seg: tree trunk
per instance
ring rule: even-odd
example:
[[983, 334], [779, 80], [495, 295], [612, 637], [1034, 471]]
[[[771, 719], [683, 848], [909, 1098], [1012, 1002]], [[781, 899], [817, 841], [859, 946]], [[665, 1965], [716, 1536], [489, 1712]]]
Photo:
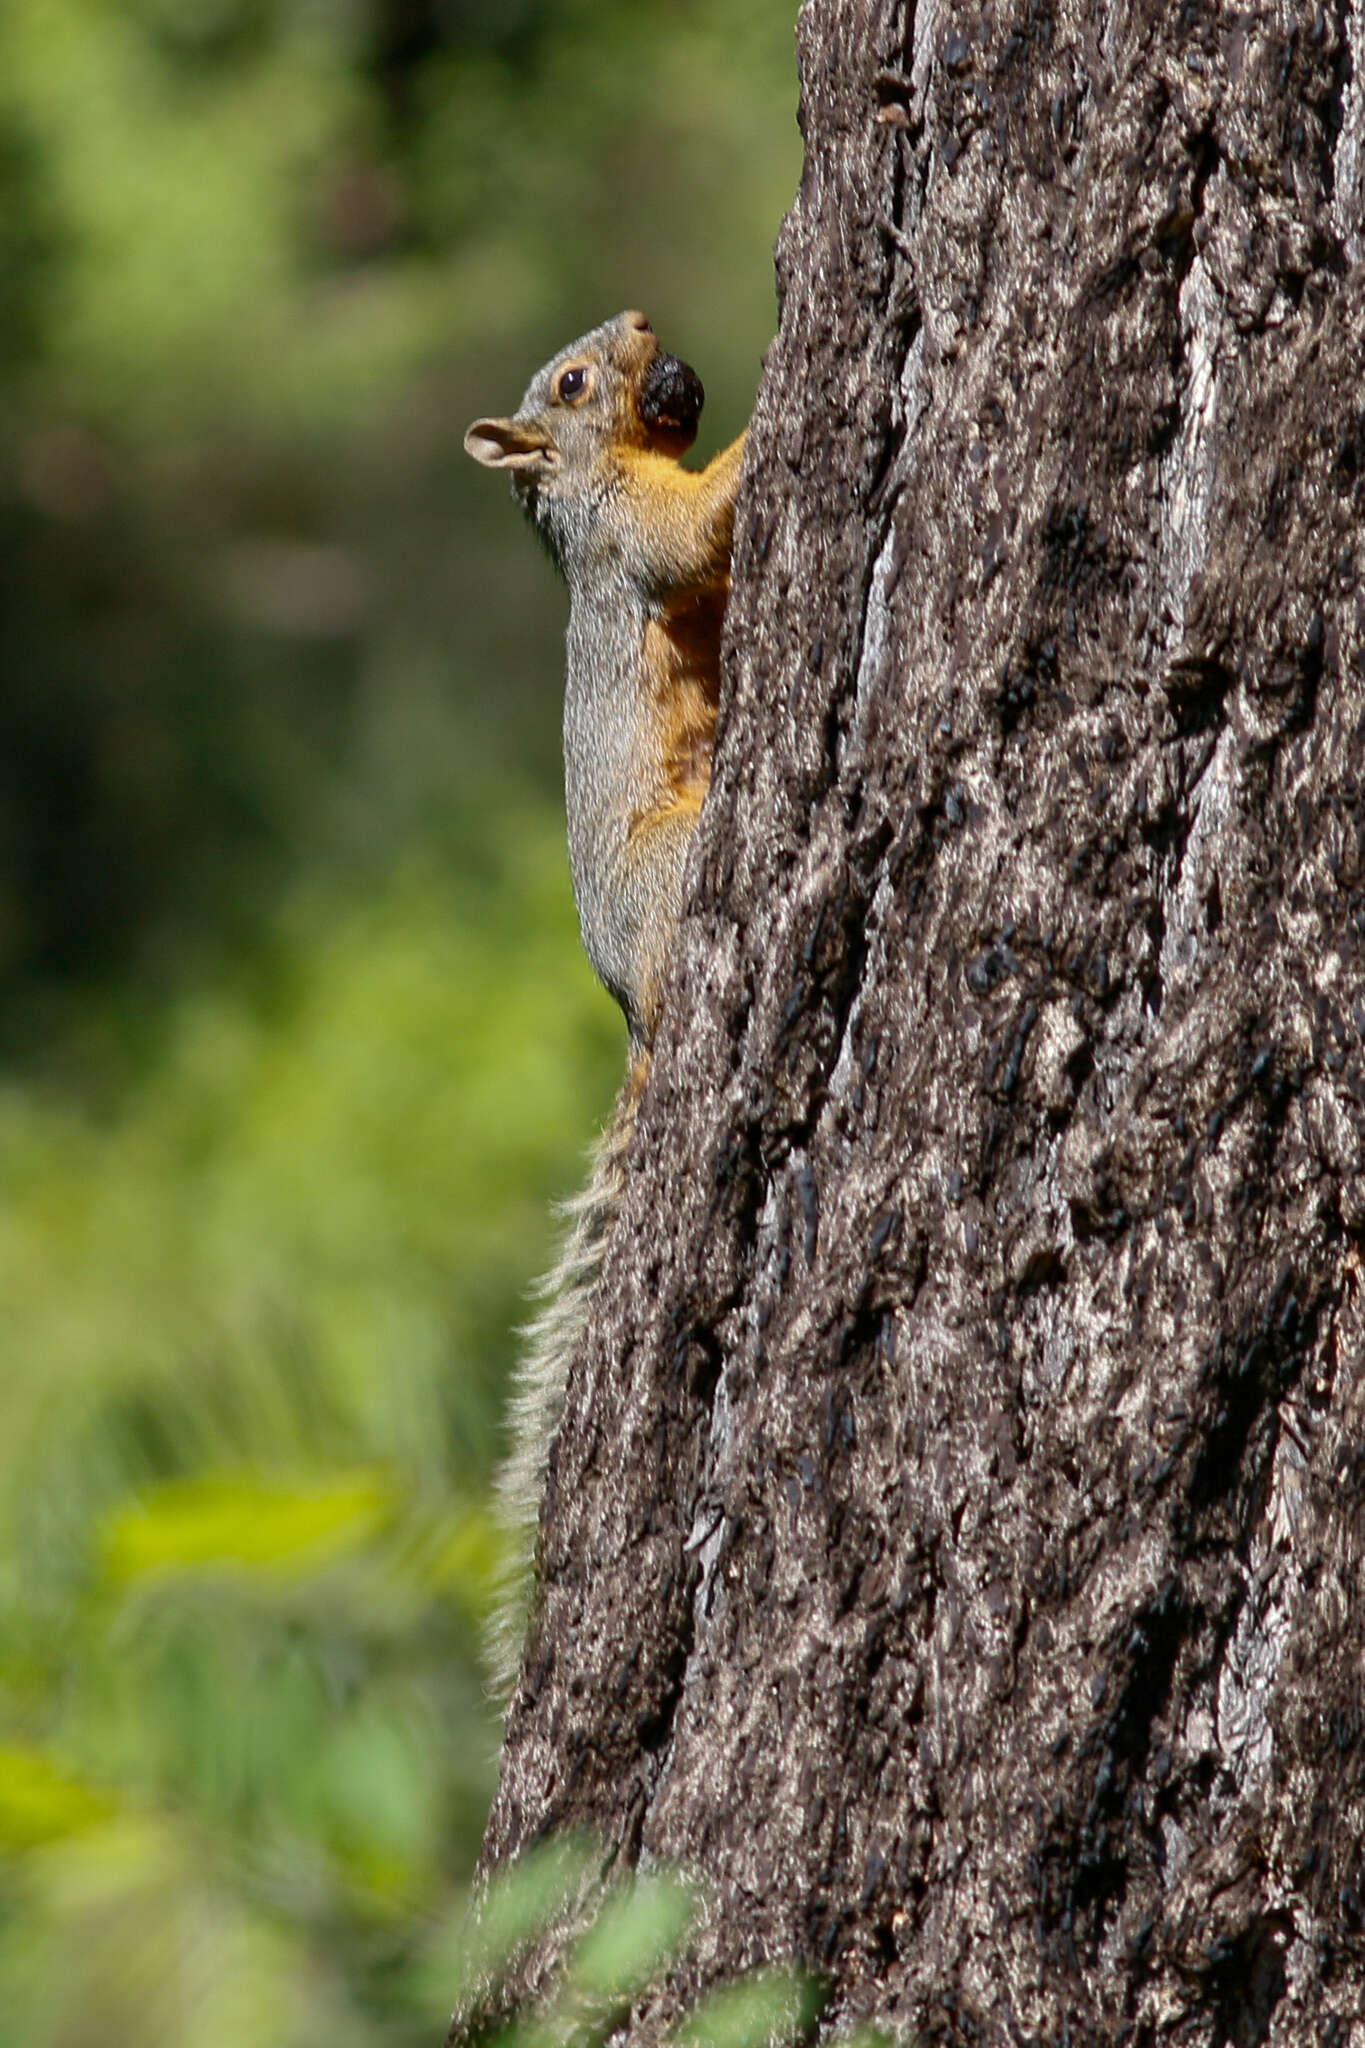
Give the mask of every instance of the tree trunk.
[[981, 6], [809, 0], [799, 26], [807, 168], [779, 247], [782, 323], [763, 375], [737, 532], [724, 722], [665, 1023], [606, 1276], [570, 1385], [543, 1524], [545, 1592], [511, 1718], [485, 1861], [502, 1862], [550, 1826], [589, 1826], [628, 1864], [659, 1857], [703, 1875], [717, 1904], [690, 1958], [631, 2034], [648, 2039], [668, 2004], [763, 1958], [798, 1956], [828, 1978], [832, 2022], [871, 2016], [916, 2043], [1365, 2043], [1365, 1750], [1362, 1746], [1365, 1244], [1365, 391], [1365, 4], [1178, 0], [985, 0]]

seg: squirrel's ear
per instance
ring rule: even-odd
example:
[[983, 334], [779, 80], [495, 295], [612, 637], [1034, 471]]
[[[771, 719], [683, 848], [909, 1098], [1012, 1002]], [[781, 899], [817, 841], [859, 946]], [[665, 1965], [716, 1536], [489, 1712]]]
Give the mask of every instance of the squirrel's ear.
[[464, 449], [475, 460], [487, 467], [525, 468], [542, 462], [550, 453], [552, 445], [544, 431], [513, 419], [487, 419], [477, 421], [470, 426], [464, 437]]

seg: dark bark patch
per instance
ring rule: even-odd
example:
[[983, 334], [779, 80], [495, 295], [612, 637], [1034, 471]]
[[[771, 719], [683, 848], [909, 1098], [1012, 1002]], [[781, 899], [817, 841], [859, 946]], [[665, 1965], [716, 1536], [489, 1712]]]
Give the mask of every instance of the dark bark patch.
[[1223, 663], [1213, 658], [1189, 656], [1171, 665], [1166, 678], [1167, 697], [1178, 735], [1183, 738], [1217, 729], [1223, 721], [1225, 704], [1228, 694], [1236, 685], [1236, 675]]
[[1234, 1933], [1221, 1933], [1210, 1942], [1202, 1974], [1204, 1994], [1214, 2014], [1219, 2048], [1262, 2048], [1269, 2036], [1271, 2018], [1287, 1987], [1284, 1957], [1293, 1922], [1285, 1912], [1258, 1915]]

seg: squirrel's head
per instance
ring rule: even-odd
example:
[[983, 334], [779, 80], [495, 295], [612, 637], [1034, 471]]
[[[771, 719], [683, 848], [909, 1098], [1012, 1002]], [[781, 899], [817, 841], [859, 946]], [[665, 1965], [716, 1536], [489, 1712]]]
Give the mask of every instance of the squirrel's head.
[[478, 420], [463, 438], [466, 452], [486, 467], [505, 469], [526, 509], [557, 551], [561, 529], [611, 488], [614, 460], [623, 450], [650, 450], [676, 458], [694, 441], [705, 394], [699, 378], [690, 367], [662, 350], [645, 315], [629, 310], [570, 344], [533, 378], [517, 411], [509, 418]]

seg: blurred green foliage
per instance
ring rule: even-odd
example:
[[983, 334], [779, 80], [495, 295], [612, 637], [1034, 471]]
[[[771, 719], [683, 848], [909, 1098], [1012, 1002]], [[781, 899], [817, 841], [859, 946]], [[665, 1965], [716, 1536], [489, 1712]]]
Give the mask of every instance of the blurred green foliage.
[[[579, 956], [562, 846], [557, 722], [563, 599], [510, 504], [459, 450], [470, 417], [512, 407], [531, 372], [568, 337], [634, 303], [708, 383], [708, 448], [743, 424], [772, 320], [770, 244], [798, 172], [791, 0], [17, 0], [0, 6], [0, 1052], [0, 2048], [306, 2048], [438, 2040], [469, 1932], [455, 1914], [493, 1784], [498, 1728], [485, 1699], [477, 1644], [499, 1555], [487, 1500], [513, 1325], [547, 1249], [550, 1197], [573, 1184], [624, 1057], [620, 1024]], [[608, 1919], [579, 1961], [589, 2003], [677, 1930], [658, 1899], [639, 1924]]]
[[[455, 1989], [460, 2039], [505, 2048], [598, 2048], [621, 2026], [638, 1997], [664, 1980], [704, 1915], [705, 1903], [696, 1890], [664, 1870], [603, 1886], [596, 1878], [589, 1844], [560, 1838], [534, 1849], [442, 1927], [428, 1949], [424, 1968]], [[712, 1990], [665, 2038], [673, 2048], [779, 2048], [812, 2038], [825, 2001], [820, 1983], [792, 1966], [776, 1966], [752, 1972], [741, 1981]], [[551, 1930], [560, 1946], [560, 1959], [546, 2004], [528, 2012], [516, 2004], [516, 1971], [533, 1939]], [[886, 2048], [886, 2037], [868, 2027], [842, 2034], [846, 2048]]]

